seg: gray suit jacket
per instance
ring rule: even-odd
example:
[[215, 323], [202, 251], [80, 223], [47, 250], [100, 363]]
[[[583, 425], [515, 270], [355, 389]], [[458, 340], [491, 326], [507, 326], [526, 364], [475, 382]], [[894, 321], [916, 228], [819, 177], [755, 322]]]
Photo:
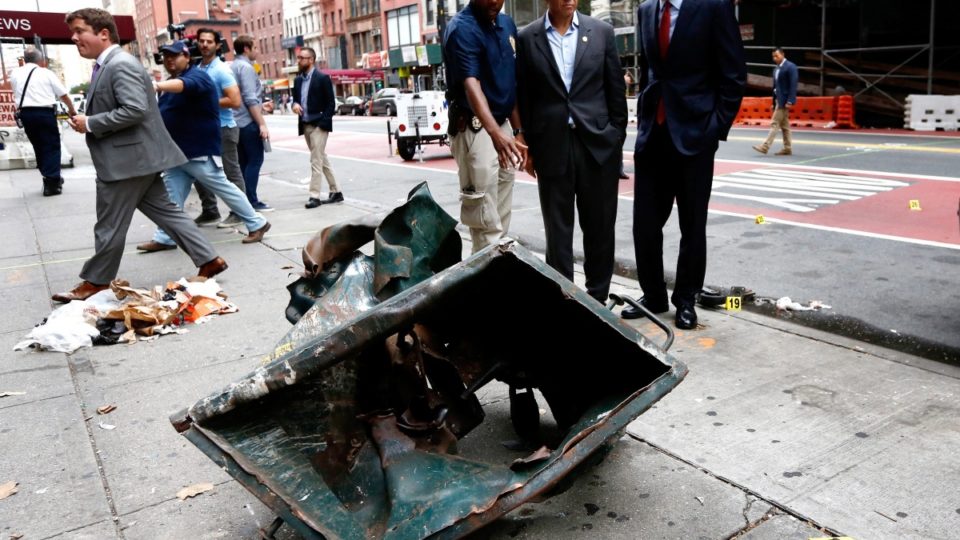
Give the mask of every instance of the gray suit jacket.
[[549, 176], [564, 174], [568, 160], [558, 158], [568, 154], [567, 142], [568, 122], [571, 117], [576, 126], [576, 134], [598, 164], [603, 165], [621, 159], [621, 150], [628, 118], [625, 94], [625, 83], [611, 25], [578, 12], [579, 30], [571, 87], [567, 92], [546, 36], [543, 17], [538, 18], [519, 31], [516, 55], [519, 112], [537, 172]]
[[106, 58], [88, 92], [86, 110], [88, 131], [86, 139], [99, 179], [103, 181], [115, 181], [144, 176], [180, 165], [187, 161], [168, 133], [161, 118], [149, 74], [134, 57], [121, 49], [115, 49]]

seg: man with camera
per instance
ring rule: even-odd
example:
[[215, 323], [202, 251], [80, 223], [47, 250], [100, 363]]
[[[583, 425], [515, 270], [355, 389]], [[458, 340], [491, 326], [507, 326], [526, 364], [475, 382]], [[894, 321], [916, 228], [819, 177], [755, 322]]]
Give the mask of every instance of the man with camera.
[[[238, 148], [239, 136], [239, 129], [233, 115], [233, 108], [239, 107], [242, 102], [238, 84], [231, 70], [219, 57], [221, 43], [225, 44], [216, 31], [208, 28], [200, 28], [197, 32], [197, 46], [201, 59], [197, 67], [213, 80], [217, 88], [219, 97], [222, 156], [223, 170], [228, 180], [245, 193], [243, 174], [239, 164]], [[201, 200], [202, 212], [195, 220], [199, 226], [219, 222], [220, 216], [216, 197], [199, 183], [196, 188]], [[217, 226], [223, 228], [231, 227], [241, 224], [241, 219], [232, 212]]]
[[40, 65], [43, 61], [43, 55], [39, 50], [29, 49], [24, 54], [24, 65], [11, 71], [11, 77], [18, 118], [33, 148], [43, 181], [43, 196], [59, 195], [62, 191], [63, 179], [61, 175], [61, 150], [60, 135], [56, 117], [57, 112], [56, 101], [62, 101], [68, 109], [71, 117], [76, 114], [73, 104], [63, 85], [54, 73]]
[[[219, 99], [213, 80], [204, 72], [190, 63], [190, 49], [186, 42], [181, 40], [162, 46], [163, 63], [170, 76], [166, 81], [154, 82], [154, 87], [160, 94], [158, 105], [164, 124], [174, 141], [189, 161], [165, 171], [164, 179], [171, 202], [182, 208], [192, 184], [196, 181], [221, 198], [244, 223], [249, 233], [241, 242], [248, 243], [260, 242], [270, 227], [270, 223], [254, 210], [242, 191], [228, 181], [218, 162], [221, 151]], [[138, 251], [153, 252], [176, 248], [163, 230], [158, 228], [152, 241], [137, 246]]]

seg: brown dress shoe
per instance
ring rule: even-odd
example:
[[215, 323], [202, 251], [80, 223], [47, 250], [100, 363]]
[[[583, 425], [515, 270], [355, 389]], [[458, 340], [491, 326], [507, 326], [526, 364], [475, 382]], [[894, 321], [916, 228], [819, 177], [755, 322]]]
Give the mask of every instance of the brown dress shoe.
[[148, 253], [175, 249], [178, 247], [176, 245], [172, 245], [164, 244], [154, 241], [150, 241], [136, 246], [137, 250], [142, 251]]
[[790, 149], [783, 149], [779, 151], [774, 155], [783, 156], [787, 156], [792, 155], [792, 150]]
[[752, 147], [755, 151], [756, 151], [762, 154], [766, 154], [769, 150], [761, 145], [756, 145]]
[[85, 300], [96, 293], [108, 288], [108, 285], [98, 285], [87, 281], [83, 281], [70, 291], [55, 294], [52, 296], [52, 300], [63, 303], [67, 303], [74, 300]]
[[260, 242], [271, 227], [271, 225], [268, 221], [264, 226], [250, 233], [242, 239], [242, 243], [246, 244]]
[[228, 267], [228, 265], [224, 259], [218, 256], [214, 259], [206, 263], [199, 267], [198, 276], [205, 278], [210, 278], [225, 271]]

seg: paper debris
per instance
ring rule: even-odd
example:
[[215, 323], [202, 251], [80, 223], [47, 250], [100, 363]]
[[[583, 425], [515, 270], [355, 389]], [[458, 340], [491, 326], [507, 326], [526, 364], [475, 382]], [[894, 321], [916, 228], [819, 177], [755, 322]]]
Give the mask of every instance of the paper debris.
[[4, 499], [18, 492], [18, 482], [10, 481], [0, 485], [0, 500]]
[[23, 533], [13, 532], [14, 533], [10, 533], [9, 540], [18, 540], [22, 538], [23, 538], [24, 534]]
[[797, 302], [795, 302], [789, 297], [782, 297], [776, 301], [776, 307], [778, 311], [807, 311], [825, 309], [831, 309], [831, 306], [827, 305], [822, 302], [817, 300], [811, 301], [809, 305], [805, 306]]
[[214, 489], [213, 483], [199, 483], [184, 488], [177, 492], [176, 496], [181, 500], [184, 500]]
[[101, 415], [104, 415], [116, 410], [117, 406], [114, 404], [109, 404], [97, 408], [97, 413]]
[[26, 392], [12, 391], [0, 391], [0, 398], [14, 396], [26, 395]]
[[701, 504], [702, 507], [704, 504], [704, 499], [701, 497], [698, 496], [694, 498]]
[[116, 428], [116, 425], [106, 424], [102, 422], [97, 423], [101, 429], [108, 430], [112, 430]]

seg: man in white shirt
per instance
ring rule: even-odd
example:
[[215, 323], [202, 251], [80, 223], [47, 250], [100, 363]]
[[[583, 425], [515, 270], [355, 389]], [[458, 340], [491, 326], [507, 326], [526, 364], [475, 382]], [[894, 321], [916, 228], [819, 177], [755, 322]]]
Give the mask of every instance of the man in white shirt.
[[11, 76], [15, 102], [18, 107], [25, 132], [34, 149], [38, 167], [43, 178], [43, 196], [59, 195], [62, 191], [60, 134], [56, 117], [56, 103], [58, 99], [65, 104], [71, 117], [76, 114], [73, 103], [59, 78], [51, 71], [40, 65], [43, 61], [43, 55], [39, 50], [31, 49], [24, 52], [24, 65], [13, 70]]

